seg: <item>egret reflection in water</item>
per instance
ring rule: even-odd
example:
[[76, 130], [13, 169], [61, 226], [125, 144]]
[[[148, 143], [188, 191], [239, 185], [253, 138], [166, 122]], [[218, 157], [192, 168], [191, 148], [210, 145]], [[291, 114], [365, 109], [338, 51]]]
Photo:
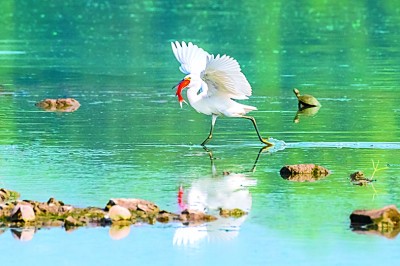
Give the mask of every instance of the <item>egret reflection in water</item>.
[[211, 151], [206, 149], [209, 154], [211, 162], [211, 175], [199, 178], [192, 182], [189, 188], [180, 190], [183, 194], [183, 198], [180, 205], [181, 209], [186, 209], [203, 212], [217, 216], [221, 209], [233, 210], [231, 209], [240, 209], [247, 213], [239, 218], [228, 217], [228, 218], [218, 216], [218, 220], [204, 224], [192, 224], [176, 229], [173, 239], [173, 244], [178, 246], [185, 245], [194, 245], [204, 241], [230, 240], [238, 236], [240, 227], [247, 218], [252, 206], [252, 196], [248, 188], [256, 186], [257, 180], [250, 178], [248, 174], [254, 170], [263, 150], [262, 148], [257, 155], [254, 165], [250, 171], [243, 173], [234, 173], [226, 171], [222, 172], [218, 172], [215, 164], [215, 160]]

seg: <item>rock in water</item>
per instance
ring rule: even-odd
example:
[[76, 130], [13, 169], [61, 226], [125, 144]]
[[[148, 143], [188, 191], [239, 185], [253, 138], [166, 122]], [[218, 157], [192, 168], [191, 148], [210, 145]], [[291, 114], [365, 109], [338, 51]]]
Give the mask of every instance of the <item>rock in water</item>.
[[356, 171], [350, 175], [350, 179], [353, 184], [355, 185], [364, 186], [372, 182], [377, 180], [370, 179], [365, 177], [364, 173], [361, 171]]
[[115, 198], [117, 199], [110, 199], [105, 208], [105, 210], [109, 210], [112, 206], [117, 205], [127, 208], [130, 211], [142, 211], [148, 214], [154, 213], [158, 213], [160, 211], [157, 205], [149, 201], [141, 199], [120, 198]]
[[400, 227], [400, 213], [395, 205], [390, 205], [381, 209], [375, 210], [356, 210], [350, 215], [351, 225], [354, 226], [368, 226], [372, 228], [376, 227], [381, 230], [392, 230]]
[[132, 216], [130, 212], [127, 208], [117, 205], [115, 205], [110, 208], [108, 213], [109, 217], [113, 222], [116, 221], [130, 220]]
[[0, 188], [0, 203], [18, 199], [20, 196], [21, 195], [17, 192], [5, 189], [6, 188]]
[[10, 230], [14, 238], [20, 241], [24, 242], [32, 240], [36, 231], [36, 229], [34, 228], [14, 228]]
[[11, 213], [11, 221], [28, 222], [36, 221], [35, 220], [35, 214], [33, 209], [31, 205], [18, 203], [13, 209]]
[[45, 99], [35, 104], [36, 106], [41, 108], [47, 111], [66, 112], [73, 112], [77, 110], [80, 106], [80, 104], [76, 99], [70, 98], [60, 98], [58, 99]]
[[68, 216], [64, 221], [64, 226], [67, 230], [71, 228], [82, 226], [84, 225], [84, 223], [76, 219], [71, 216]]

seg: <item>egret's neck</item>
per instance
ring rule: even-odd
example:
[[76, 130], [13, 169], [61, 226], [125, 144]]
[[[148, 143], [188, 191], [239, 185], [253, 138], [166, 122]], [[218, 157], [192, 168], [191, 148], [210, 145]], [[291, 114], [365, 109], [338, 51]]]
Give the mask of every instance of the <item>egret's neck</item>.
[[199, 78], [200, 79], [196, 79], [193, 83], [193, 79], [192, 78], [191, 85], [187, 91], [187, 96], [190, 104], [196, 109], [196, 103], [197, 103], [203, 99], [207, 94], [208, 90], [208, 86], [207, 85], [203, 80]]

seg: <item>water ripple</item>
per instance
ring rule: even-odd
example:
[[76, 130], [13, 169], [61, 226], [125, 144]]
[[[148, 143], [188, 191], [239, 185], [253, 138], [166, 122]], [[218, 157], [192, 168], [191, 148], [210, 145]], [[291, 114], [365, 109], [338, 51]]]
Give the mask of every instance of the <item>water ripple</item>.
[[400, 142], [299, 142], [295, 143], [286, 143], [286, 147], [289, 148], [341, 148], [374, 149], [400, 149]]

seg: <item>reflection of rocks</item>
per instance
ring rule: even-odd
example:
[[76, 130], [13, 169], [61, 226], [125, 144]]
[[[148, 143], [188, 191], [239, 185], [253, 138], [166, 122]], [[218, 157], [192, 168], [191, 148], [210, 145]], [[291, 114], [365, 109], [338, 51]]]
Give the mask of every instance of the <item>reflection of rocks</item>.
[[353, 184], [356, 185], [362, 186], [367, 185], [367, 184], [372, 182], [376, 180], [366, 178], [363, 172], [361, 171], [356, 171], [350, 175], [350, 179]]
[[307, 181], [310, 182], [316, 181], [325, 177], [329, 174], [329, 170], [321, 166], [320, 166], [313, 164], [299, 164], [295, 165], [287, 165], [281, 168], [280, 173], [281, 177], [290, 181], [303, 182]]
[[375, 210], [356, 210], [350, 215], [351, 225], [354, 231], [361, 233], [369, 233], [381, 235], [390, 238], [395, 238], [400, 231], [400, 214], [398, 210], [395, 205], [390, 205], [381, 209]]
[[130, 231], [130, 227], [129, 225], [113, 224], [110, 227], [109, 231], [109, 235], [111, 239], [115, 240], [119, 240], [125, 238], [129, 235]]
[[325, 175], [316, 176], [311, 174], [294, 174], [296, 175], [285, 176], [281, 176], [285, 179], [286, 179], [290, 181], [299, 182], [314, 182], [319, 180], [325, 177]]
[[391, 230], [381, 230], [370, 228], [368, 229], [360, 227], [352, 227], [353, 231], [354, 232], [359, 234], [370, 235], [376, 235], [385, 237], [389, 239], [391, 239], [396, 238], [400, 231], [400, 228], [398, 228]]
[[76, 99], [70, 98], [60, 98], [58, 99], [45, 99], [41, 101], [36, 103], [35, 105], [47, 111], [68, 112], [73, 112], [77, 110], [80, 106], [80, 104]]
[[[64, 227], [66, 231], [72, 231], [77, 228], [83, 226], [113, 226], [110, 229], [110, 235], [114, 239], [119, 239], [125, 237], [129, 232], [129, 226], [136, 223], [140, 222], [152, 224], [156, 222], [181, 222], [185, 224], [202, 224], [206, 222], [214, 221], [218, 217], [195, 210], [186, 210], [179, 214], [173, 213], [160, 209], [152, 202], [140, 199], [110, 199], [104, 209], [95, 207], [78, 208], [64, 203], [51, 197], [47, 202], [40, 202], [28, 200], [10, 200], [5, 202], [0, 205], [0, 228], [14, 228], [13, 234], [22, 240], [32, 238], [33, 234], [37, 229], [51, 227]], [[33, 231], [19, 230], [26, 227], [33, 228]], [[0, 189], [1, 192], [5, 189]], [[232, 214], [231, 217], [236, 217]]]
[[33, 229], [32, 227], [30, 228], [15, 228], [11, 229], [11, 232], [14, 238], [20, 241], [24, 241], [23, 242], [32, 240], [34, 235], [36, 231], [34, 227]]

